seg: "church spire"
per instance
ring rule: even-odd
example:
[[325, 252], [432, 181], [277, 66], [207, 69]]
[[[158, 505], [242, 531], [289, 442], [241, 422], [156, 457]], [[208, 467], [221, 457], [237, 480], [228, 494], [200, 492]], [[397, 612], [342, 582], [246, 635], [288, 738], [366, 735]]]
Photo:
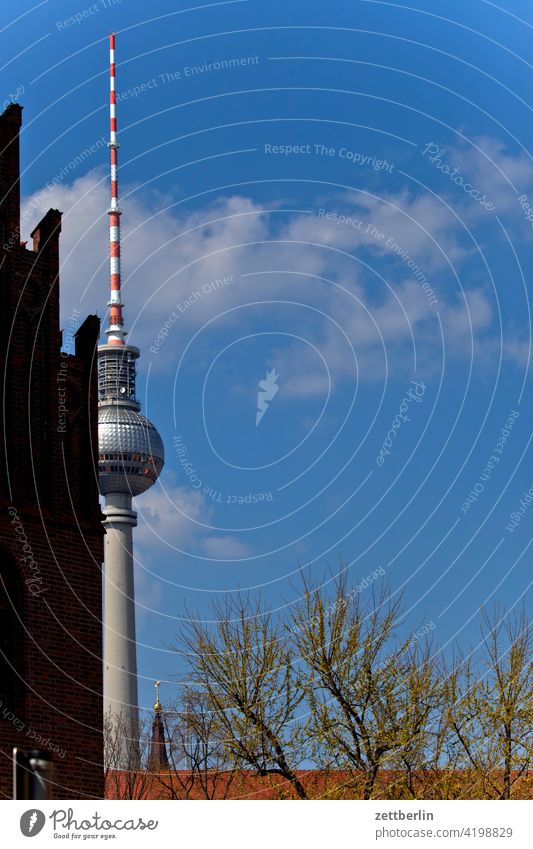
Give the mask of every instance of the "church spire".
[[156, 691], [156, 700], [154, 704], [154, 717], [150, 744], [149, 763], [149, 769], [153, 772], [159, 772], [168, 771], [169, 767], [168, 755], [166, 748], [164, 727], [162, 715], [163, 710], [159, 698], [159, 693], [160, 681], [156, 681], [154, 684]]

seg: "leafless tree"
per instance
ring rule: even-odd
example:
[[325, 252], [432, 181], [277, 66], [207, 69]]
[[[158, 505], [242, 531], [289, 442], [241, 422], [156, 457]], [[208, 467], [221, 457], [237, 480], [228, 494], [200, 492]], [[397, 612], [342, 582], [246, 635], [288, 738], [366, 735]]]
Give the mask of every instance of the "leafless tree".
[[532, 636], [531, 627], [523, 610], [517, 616], [495, 609], [491, 618], [484, 610], [483, 653], [480, 665], [474, 665], [470, 658], [462, 663], [461, 674], [455, 676], [455, 687], [450, 706], [454, 730], [464, 754], [467, 767], [481, 790], [476, 794], [499, 799], [511, 799], [514, 784], [527, 775], [533, 763], [533, 681]]
[[213, 606], [213, 621], [208, 626], [192, 616], [180, 635], [180, 652], [185, 654], [189, 668], [181, 702], [175, 709], [172, 729], [168, 734], [176, 791], [183, 797], [221, 798], [236, 791], [238, 774], [279, 777], [279, 796], [305, 798], [509, 798], [526, 793], [533, 760], [533, 672], [531, 629], [524, 613], [514, 617], [495, 614], [491, 620], [485, 615], [482, 663], [463, 658], [459, 652], [448, 663], [424, 631], [405, 633], [400, 598], [395, 598], [386, 582], [350, 589], [344, 569], [330, 580], [315, 583], [304, 577], [300, 597], [283, 619], [248, 595], [229, 594]]
[[224, 738], [216, 715], [210, 709], [203, 693], [183, 685], [181, 699], [171, 708], [164, 711], [164, 717], [168, 750], [169, 771], [155, 775], [158, 782], [164, 786], [170, 798], [183, 799], [195, 798], [216, 799], [227, 798], [235, 776], [235, 772], [228, 763]]
[[345, 571], [335, 577], [333, 598], [328, 598], [321, 585], [315, 586], [305, 578], [303, 595], [293, 614], [293, 634], [298, 651], [312, 673], [307, 686], [310, 709], [309, 735], [316, 741], [316, 759], [323, 768], [334, 768], [352, 773], [354, 783], [362, 783], [362, 798], [372, 798], [380, 771], [401, 758], [412, 769], [428, 740], [430, 720], [436, 707], [436, 693], [433, 684], [433, 662], [428, 648], [423, 649], [411, 636], [401, 641], [397, 634], [400, 617], [401, 598], [393, 600], [388, 584], [381, 582], [370, 587], [364, 600], [362, 594], [349, 591]]
[[213, 605], [214, 627], [210, 629], [197, 618], [189, 617], [189, 623], [181, 632], [181, 651], [185, 647], [189, 668], [188, 681], [203, 694], [206, 707], [216, 723], [217, 731], [224, 739], [224, 755], [235, 769], [245, 768], [252, 769], [262, 776], [278, 775], [290, 784], [298, 798], [306, 799], [306, 791], [298, 776], [296, 763], [302, 757], [301, 742], [295, 733], [296, 712], [306, 693], [294, 667], [294, 652], [287, 633], [281, 624], [275, 621], [270, 610], [261, 608], [260, 600], [247, 596], [227, 594], [223, 600]]
[[131, 722], [126, 720], [121, 717], [107, 713], [104, 717], [104, 770], [106, 795], [119, 799], [139, 799], [148, 798], [152, 782], [147, 768], [150, 734], [149, 722], [138, 714], [136, 724], [138, 731], [134, 738], [131, 734]]

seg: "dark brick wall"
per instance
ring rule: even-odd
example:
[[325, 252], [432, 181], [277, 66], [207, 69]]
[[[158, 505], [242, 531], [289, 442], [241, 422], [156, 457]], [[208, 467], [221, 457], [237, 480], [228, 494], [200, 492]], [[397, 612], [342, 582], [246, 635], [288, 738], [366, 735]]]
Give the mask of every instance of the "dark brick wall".
[[0, 628], [0, 671], [5, 683], [0, 688], [5, 704], [0, 705], [0, 798], [12, 796], [12, 746], [51, 750], [55, 766], [56, 798], [103, 797], [102, 738], [102, 581], [103, 539], [96, 473], [97, 421], [96, 346], [99, 333], [99, 318], [90, 315], [75, 334], [75, 355], [62, 354], [59, 321], [59, 240], [61, 213], [50, 209], [33, 233], [33, 251], [19, 245], [18, 132], [21, 108], [13, 105], [0, 116], [0, 308], [0, 380], [2, 412], [0, 439], [0, 619], [8, 628]]

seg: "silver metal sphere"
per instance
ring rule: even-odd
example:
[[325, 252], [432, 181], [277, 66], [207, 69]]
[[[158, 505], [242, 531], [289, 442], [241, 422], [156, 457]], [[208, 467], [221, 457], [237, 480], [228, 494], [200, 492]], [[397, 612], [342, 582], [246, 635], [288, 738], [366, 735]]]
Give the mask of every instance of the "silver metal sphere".
[[160, 435], [155, 427], [148, 419], [131, 407], [118, 404], [109, 404], [99, 408], [98, 434], [99, 438], [99, 458], [98, 462], [100, 491], [102, 495], [111, 492], [120, 492], [129, 493], [133, 496], [143, 493], [155, 483], [164, 465], [164, 448]]

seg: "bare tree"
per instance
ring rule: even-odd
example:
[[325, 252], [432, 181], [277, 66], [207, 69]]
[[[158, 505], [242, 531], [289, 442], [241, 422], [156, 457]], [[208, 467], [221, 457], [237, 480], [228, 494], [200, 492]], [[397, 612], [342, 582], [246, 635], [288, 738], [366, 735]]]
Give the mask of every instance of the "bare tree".
[[432, 710], [431, 699], [426, 700], [426, 686], [431, 674], [430, 658], [425, 654], [420, 670], [417, 665], [418, 651], [413, 651], [411, 638], [400, 642], [396, 635], [400, 614], [400, 599], [393, 601], [387, 584], [372, 585], [368, 593], [368, 601], [364, 604], [360, 593], [348, 592], [346, 572], [334, 578], [334, 599], [328, 599], [322, 587], [313, 585], [304, 578], [304, 593], [293, 614], [293, 631], [296, 648], [312, 673], [307, 688], [311, 714], [308, 731], [316, 743], [315, 757], [323, 769], [333, 766], [342, 771], [349, 771], [355, 784], [362, 782], [363, 799], [370, 799], [374, 792], [379, 772], [392, 756], [409, 745], [422, 745], [428, 712]]
[[[404, 635], [400, 598], [394, 598], [387, 583], [371, 583], [363, 595], [360, 586], [349, 590], [345, 569], [325, 584], [304, 579], [303, 592], [285, 622], [249, 596], [229, 595], [213, 606], [214, 620], [209, 626], [191, 617], [179, 636], [190, 670], [168, 734], [173, 777], [164, 778], [181, 798], [222, 798], [235, 793], [241, 771], [251, 771], [260, 776], [280, 776], [278, 795], [300, 798], [508, 798], [521, 794], [533, 762], [533, 671], [531, 630], [525, 615], [485, 617], [482, 665], [456, 655], [449, 666], [424, 632]], [[304, 764], [311, 774], [302, 777]]]
[[517, 615], [509, 615], [495, 609], [492, 618], [484, 612], [482, 668], [475, 668], [471, 660], [463, 662], [462, 676], [456, 678], [456, 688], [451, 707], [454, 729], [465, 756], [473, 780], [479, 784], [483, 794], [491, 798], [510, 799], [514, 784], [527, 774], [533, 762], [533, 671], [531, 627], [523, 611]]
[[[464, 759], [455, 733], [450, 709], [456, 689], [454, 666], [451, 672], [443, 659], [439, 657], [433, 665], [432, 672], [424, 684], [427, 694], [422, 700], [427, 704], [428, 698], [433, 701], [433, 710], [425, 719], [425, 726], [423, 744], [412, 747], [408, 739], [401, 753], [400, 760], [406, 772], [406, 795], [410, 798], [433, 799], [445, 800], [464, 797], [465, 782]], [[428, 651], [425, 645], [423, 651]]]
[[440, 710], [443, 702], [442, 688], [437, 674], [432, 642], [425, 638], [413, 640], [404, 650], [405, 655], [401, 665], [403, 678], [399, 676], [394, 683], [394, 693], [395, 707], [402, 724], [402, 732], [386, 761], [386, 766], [391, 769], [393, 777], [398, 769], [401, 776], [392, 780], [388, 789], [388, 796], [416, 798], [420, 795], [423, 774], [428, 768], [428, 759], [437, 742], [441, 729], [439, 723]]
[[181, 641], [186, 651], [190, 673], [187, 679], [202, 693], [207, 708], [216, 723], [218, 732], [224, 739], [225, 756], [234, 768], [251, 768], [261, 776], [278, 775], [290, 784], [299, 799], [308, 798], [305, 789], [298, 776], [295, 764], [302, 758], [300, 743], [294, 733], [297, 709], [306, 694], [294, 669], [294, 654], [286, 630], [274, 620], [270, 610], [261, 608], [260, 600], [229, 594], [213, 605], [215, 625], [211, 630], [198, 619], [189, 617], [189, 624], [182, 630]]
[[172, 708], [164, 711], [169, 763], [168, 772], [155, 775], [157, 781], [165, 787], [170, 798], [183, 799], [195, 798], [216, 799], [227, 799], [236, 773], [228, 763], [224, 738], [216, 715], [209, 708], [204, 694], [185, 685], [180, 700]]
[[[136, 720], [137, 732], [134, 739], [131, 735], [131, 720], [114, 715], [109, 712], [104, 717], [103, 729], [104, 737], [104, 772], [106, 795], [119, 799], [139, 799], [148, 798], [152, 783], [150, 775], [147, 769], [147, 761], [149, 749], [150, 731], [148, 722], [139, 715]], [[124, 761], [125, 746], [128, 755], [126, 765]]]

